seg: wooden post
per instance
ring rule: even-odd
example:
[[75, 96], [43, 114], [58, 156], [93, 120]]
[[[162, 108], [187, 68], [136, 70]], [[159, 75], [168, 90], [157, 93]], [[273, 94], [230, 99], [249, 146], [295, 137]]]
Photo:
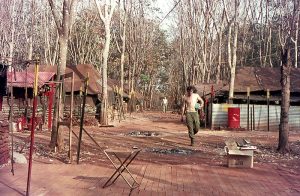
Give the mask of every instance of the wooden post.
[[213, 128], [213, 123], [212, 125], [213, 121], [212, 119], [213, 117], [213, 106], [214, 92], [214, 88], [212, 84], [211, 91], [211, 101], [210, 105], [211, 103], [210, 108], [211, 109], [210, 116], [210, 125], [211, 131]]
[[27, 83], [28, 76], [28, 72], [27, 65], [26, 66], [25, 70], [26, 68], [25, 77], [25, 110], [24, 115], [27, 123], [28, 109], [28, 90], [27, 85], [28, 81]]
[[13, 151], [14, 143], [13, 126], [13, 112], [14, 114], [13, 107], [14, 102], [13, 87], [13, 73], [14, 73], [12, 65], [10, 66], [11, 70], [11, 74], [10, 87], [10, 99], [11, 97], [10, 104], [9, 121], [9, 125], [11, 136], [11, 146], [12, 144], [11, 149], [11, 171], [14, 176], [14, 161], [13, 159], [14, 155]]
[[49, 98], [48, 111], [48, 131], [51, 131], [52, 125], [52, 110], [53, 102], [54, 88], [55, 84], [53, 83], [51, 83], [50, 85], [51, 87], [51, 91], [50, 89], [48, 100]]
[[204, 125], [205, 129], [207, 126], [207, 121], [206, 123], [207, 117], [207, 99], [205, 97], [205, 91], [203, 91], [204, 103], [203, 109], [204, 117]]
[[35, 122], [35, 114], [37, 105], [37, 101], [38, 85], [38, 61], [37, 59], [35, 66], [35, 72], [34, 89], [34, 95], [33, 106], [32, 117], [31, 134], [30, 150], [29, 157], [28, 175], [27, 182], [27, 187], [26, 196], [29, 196], [30, 194], [30, 186], [31, 178], [32, 160], [33, 148], [34, 144], [34, 140]]
[[270, 92], [268, 88], [267, 90], [267, 130], [270, 131], [269, 127], [270, 123], [270, 109], [269, 105], [271, 104], [269, 104], [270, 98]]
[[80, 125], [79, 139], [78, 143], [77, 156], [77, 164], [79, 164], [80, 154], [81, 142], [82, 136], [83, 126], [84, 120], [85, 106], [86, 102], [87, 90], [88, 87], [89, 73], [87, 77], [85, 80], [84, 92], [83, 101], [81, 116]]
[[72, 127], [73, 123], [72, 125], [73, 117], [73, 107], [74, 91], [74, 72], [72, 72], [71, 81], [71, 96], [70, 113], [70, 119], [69, 136], [69, 159], [70, 163], [71, 163], [73, 159], [72, 158], [72, 133], [73, 129]]
[[253, 112], [252, 111], [253, 118], [253, 130], [255, 130], [255, 105], [253, 103], [253, 108], [252, 106]]
[[249, 132], [249, 111], [250, 97], [250, 87], [247, 87], [247, 129]]
[[[81, 85], [80, 87], [79, 95], [79, 99], [80, 103], [82, 103], [82, 99], [83, 89]], [[79, 104], [78, 112], [78, 116], [81, 116], [81, 104]]]
[[252, 119], [253, 121], [252, 116], [252, 107], [250, 110], [250, 128], [251, 132], [253, 127], [252, 126]]
[[205, 128], [207, 128], [207, 124], [208, 112], [208, 100], [205, 98], [204, 102], [205, 100], [204, 104], [205, 114], [204, 124], [205, 122]]

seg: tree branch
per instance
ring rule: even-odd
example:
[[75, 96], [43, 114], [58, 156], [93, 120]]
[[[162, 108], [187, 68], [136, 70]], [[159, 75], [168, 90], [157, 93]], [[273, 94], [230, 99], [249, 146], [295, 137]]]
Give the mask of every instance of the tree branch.
[[59, 15], [58, 11], [57, 11], [55, 6], [53, 0], [48, 0], [49, 4], [51, 8], [51, 9], [54, 19], [55, 22], [58, 30], [60, 34], [62, 31], [62, 26], [59, 19]]
[[101, 10], [101, 6], [100, 5], [97, 1], [98, 0], [94, 0], [95, 3], [98, 11], [98, 13], [100, 17], [100, 18], [103, 22], [104, 23], [105, 23], [105, 19]]
[[[110, 9], [109, 18], [111, 19], [114, 12], [115, 6], [116, 8], [116, 4], [115, 0], [112, 0]], [[112, 4], [112, 2], [113, 2], [113, 3]]]

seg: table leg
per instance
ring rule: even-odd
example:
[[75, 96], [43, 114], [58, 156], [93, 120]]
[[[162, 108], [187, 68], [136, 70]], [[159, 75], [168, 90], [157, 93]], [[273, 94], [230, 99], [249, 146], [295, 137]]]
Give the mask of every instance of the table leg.
[[[114, 183], [121, 174], [122, 177], [131, 188], [133, 188], [132, 186], [122, 174], [122, 173], [125, 169], [123, 168], [121, 172], [120, 171], [122, 167], [126, 167], [125, 164], [129, 158], [130, 158], [132, 154], [129, 154], [123, 162], [121, 160], [121, 164], [118, 168], [116, 165], [106, 152], [104, 150], [104, 152], [107, 157], [111, 162], [115, 168], [116, 170], [106, 182], [103, 187], [103, 188], [106, 187], [109, 182], [114, 178], [114, 179], [110, 184], [110, 185]], [[118, 156], [114, 153], [114, 155], [118, 158], [116, 159], [120, 160]], [[115, 178], [113, 177], [118, 173], [119, 173]], [[132, 162], [132, 158], [129, 162], [130, 163]], [[128, 167], [128, 164], [127, 165]]]

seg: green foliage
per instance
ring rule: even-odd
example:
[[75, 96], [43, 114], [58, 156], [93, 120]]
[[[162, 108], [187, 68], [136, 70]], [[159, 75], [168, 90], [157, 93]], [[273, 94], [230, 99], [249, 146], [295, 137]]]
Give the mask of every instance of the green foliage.
[[140, 81], [141, 79], [142, 83], [146, 84], [147, 83], [150, 81], [150, 76], [149, 75], [141, 74], [140, 77]]

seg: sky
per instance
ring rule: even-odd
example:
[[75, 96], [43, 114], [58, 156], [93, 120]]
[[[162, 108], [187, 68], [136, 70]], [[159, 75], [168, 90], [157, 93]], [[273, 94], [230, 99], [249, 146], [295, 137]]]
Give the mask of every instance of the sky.
[[[172, 10], [172, 9], [174, 5], [174, 0], [157, 0], [154, 4], [154, 6], [159, 8], [161, 9], [161, 13], [157, 13], [157, 17], [161, 20], [167, 15], [170, 10]], [[161, 28], [162, 29], [168, 31], [166, 32], [170, 32], [170, 26], [172, 22], [172, 14], [169, 14], [163, 21], [160, 26]]]
[[165, 15], [172, 9], [173, 4], [173, 0], [157, 0], [154, 4], [155, 6], [160, 8], [162, 10], [162, 14]]

